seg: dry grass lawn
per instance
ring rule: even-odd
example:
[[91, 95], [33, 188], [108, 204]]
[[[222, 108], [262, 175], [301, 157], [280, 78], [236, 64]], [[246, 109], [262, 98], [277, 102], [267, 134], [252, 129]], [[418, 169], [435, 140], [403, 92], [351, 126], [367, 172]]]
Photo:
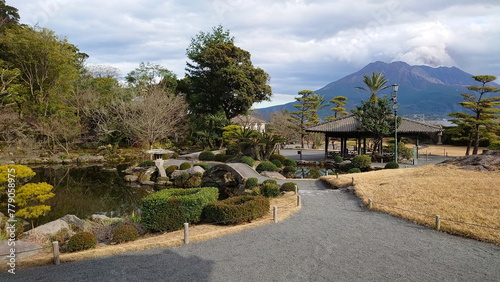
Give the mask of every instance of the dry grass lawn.
[[[433, 227], [435, 226], [435, 215], [441, 215], [441, 230], [451, 233], [473, 238], [484, 241], [500, 244], [500, 171], [483, 172], [463, 170], [454, 166], [443, 166], [430, 165], [407, 169], [384, 170], [355, 174], [322, 177], [322, 179], [335, 187], [343, 187], [351, 185], [353, 176], [356, 195], [367, 205], [369, 199], [373, 199], [373, 209], [389, 213], [422, 224]], [[486, 226], [491, 228], [478, 227], [474, 225]], [[458, 223], [453, 221], [463, 222], [468, 224]]]
[[[189, 228], [189, 241], [194, 242], [214, 238], [271, 223], [273, 223], [273, 214], [272, 210], [274, 206], [278, 206], [278, 221], [283, 221], [301, 208], [297, 204], [297, 196], [292, 192], [288, 192], [284, 195], [277, 198], [271, 199], [271, 211], [266, 215], [249, 223], [229, 226], [213, 225], [206, 224], [200, 225], [194, 225]], [[184, 244], [184, 230], [179, 231], [171, 232], [160, 234], [153, 234], [135, 241], [116, 245], [112, 245], [98, 246], [94, 249], [73, 253], [65, 253], [60, 255], [60, 263], [76, 261], [123, 253], [129, 251], [137, 251], [159, 247], [167, 247], [178, 246]], [[34, 266], [44, 265], [53, 263], [53, 257], [51, 247], [43, 252], [29, 258], [17, 261], [15, 267], [24, 268]], [[6, 269], [7, 265], [3, 263], [0, 269]]]

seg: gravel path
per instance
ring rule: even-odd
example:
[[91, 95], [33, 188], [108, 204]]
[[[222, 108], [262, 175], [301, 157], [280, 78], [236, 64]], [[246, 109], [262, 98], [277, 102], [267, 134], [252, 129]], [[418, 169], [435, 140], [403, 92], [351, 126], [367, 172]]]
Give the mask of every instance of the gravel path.
[[303, 209], [288, 219], [276, 224], [271, 224], [214, 239], [171, 248], [159, 248], [78, 262], [19, 270], [16, 276], [1, 272], [0, 281], [141, 281], [145, 280], [164, 281], [500, 281], [500, 247], [442, 233], [381, 213], [365, 210], [351, 193], [335, 190], [324, 190], [320, 181], [297, 181], [300, 186], [303, 203]]

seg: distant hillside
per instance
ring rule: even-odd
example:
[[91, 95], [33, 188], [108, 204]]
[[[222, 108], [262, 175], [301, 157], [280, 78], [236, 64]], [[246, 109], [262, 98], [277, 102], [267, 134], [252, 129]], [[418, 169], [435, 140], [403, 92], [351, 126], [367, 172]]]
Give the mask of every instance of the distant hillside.
[[[315, 92], [325, 96], [326, 102], [336, 96], [348, 96], [348, 103], [345, 107], [349, 110], [360, 104], [361, 100], [366, 100], [370, 97], [368, 92], [354, 88], [358, 86], [365, 86], [362, 80], [364, 75], [368, 75], [372, 73], [383, 73], [388, 80], [387, 85], [399, 84], [398, 99], [400, 106], [398, 113], [411, 119], [414, 115], [425, 116], [425, 119], [432, 119], [447, 118], [450, 112], [460, 111], [464, 109], [457, 103], [463, 100], [460, 93], [468, 93], [466, 86], [477, 84], [470, 74], [455, 67], [439, 67], [435, 68], [427, 66], [412, 66], [403, 62], [386, 63], [378, 61], [369, 64], [360, 70], [327, 85]], [[288, 104], [259, 109], [260, 115], [266, 117], [271, 113], [282, 109], [295, 110], [293, 102]], [[330, 106], [319, 112], [322, 118], [331, 115]], [[390, 88], [379, 93], [379, 97], [386, 95], [390, 96], [391, 90]], [[495, 84], [496, 88], [500, 86]]]

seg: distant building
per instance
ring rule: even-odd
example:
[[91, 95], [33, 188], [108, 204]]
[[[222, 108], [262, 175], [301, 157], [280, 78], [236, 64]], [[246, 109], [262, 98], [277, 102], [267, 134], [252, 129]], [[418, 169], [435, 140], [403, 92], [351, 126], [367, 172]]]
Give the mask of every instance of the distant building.
[[241, 126], [246, 129], [256, 130], [257, 131], [261, 133], [265, 133], [265, 127], [266, 121], [264, 120], [251, 115], [239, 115], [230, 120], [232, 121], [231, 122], [235, 123]]

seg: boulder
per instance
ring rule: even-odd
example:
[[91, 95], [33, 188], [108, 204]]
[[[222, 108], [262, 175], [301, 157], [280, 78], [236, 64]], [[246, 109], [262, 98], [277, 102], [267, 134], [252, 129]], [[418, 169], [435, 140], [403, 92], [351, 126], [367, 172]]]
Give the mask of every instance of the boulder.
[[23, 233], [25, 235], [37, 234], [42, 235], [49, 235], [51, 236], [57, 234], [60, 230], [65, 229], [65, 228], [69, 230], [70, 228], [69, 224], [65, 221], [61, 219], [57, 219], [57, 220], [46, 223], [28, 231]]
[[171, 179], [175, 179], [179, 177], [181, 175], [185, 173], [187, 173], [187, 171], [185, 170], [176, 170], [172, 172], [171, 175]]
[[155, 185], [155, 182], [149, 180], [147, 181], [141, 181], [141, 185], [147, 185], [151, 186]]
[[151, 175], [156, 171], [156, 167], [149, 167], [139, 178], [140, 182], [146, 181], [150, 181], [151, 179]]
[[92, 163], [105, 162], [105, 160], [104, 156], [97, 156], [86, 155], [78, 157], [76, 161], [79, 163]]
[[138, 180], [138, 176], [136, 175], [125, 175], [124, 180], [128, 182], [136, 182]]
[[191, 175], [193, 175], [199, 173], [203, 174], [205, 173], [205, 169], [204, 169], [200, 166], [194, 166], [190, 168], [185, 171]]
[[260, 174], [263, 176], [264, 176], [275, 179], [286, 180], [287, 178], [278, 172], [264, 171]]
[[111, 218], [105, 215], [98, 214], [94, 214], [91, 216], [91, 220], [95, 222], [101, 223], [108, 222], [119, 222], [123, 220], [120, 218]]
[[[78, 216], [72, 215], [67, 215], [63, 217], [59, 219], [61, 219], [65, 221], [70, 225], [71, 225], [73, 230], [76, 231], [87, 231], [91, 229], [92, 227], [92, 225], [88, 222], [77, 217]], [[79, 230], [74, 230], [77, 229]]]

